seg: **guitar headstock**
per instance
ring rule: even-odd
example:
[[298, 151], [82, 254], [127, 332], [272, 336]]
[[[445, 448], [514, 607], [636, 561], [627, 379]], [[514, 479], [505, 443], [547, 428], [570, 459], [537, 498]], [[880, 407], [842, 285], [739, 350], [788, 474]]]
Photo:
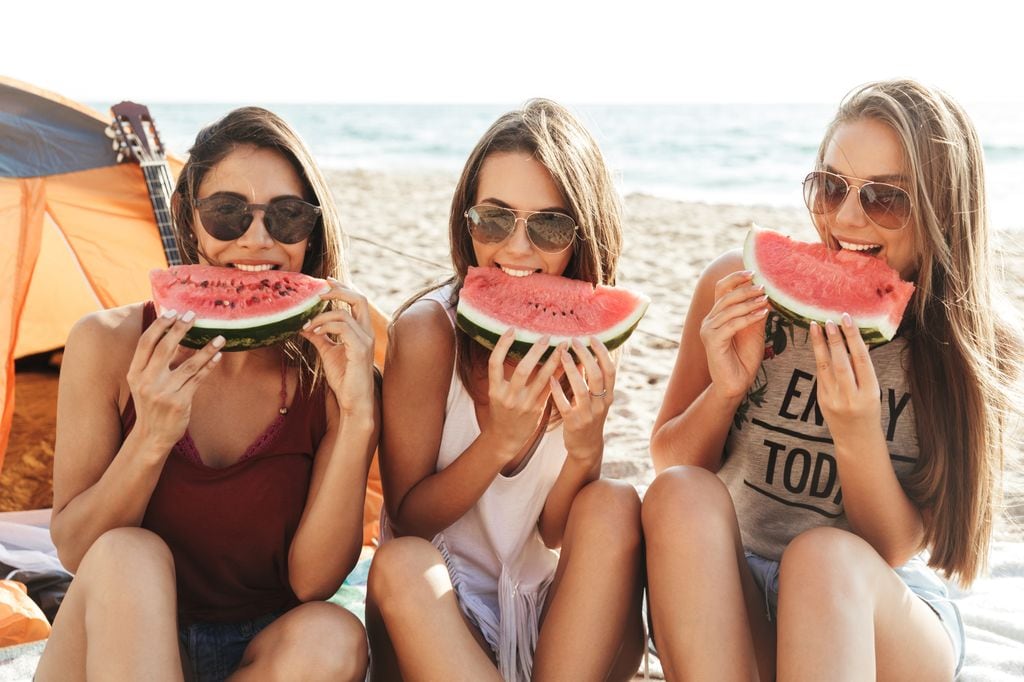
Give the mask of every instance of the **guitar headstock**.
[[124, 101], [111, 107], [113, 121], [108, 128], [108, 133], [114, 140], [113, 145], [119, 163], [129, 157], [140, 163], [164, 161], [165, 149], [147, 106], [128, 101]]

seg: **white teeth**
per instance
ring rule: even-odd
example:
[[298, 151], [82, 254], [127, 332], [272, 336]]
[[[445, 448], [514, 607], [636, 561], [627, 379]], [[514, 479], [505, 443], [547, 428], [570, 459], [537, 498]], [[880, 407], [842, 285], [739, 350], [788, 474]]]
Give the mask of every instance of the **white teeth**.
[[271, 264], [252, 265], [246, 264], [239, 264], [235, 263], [234, 267], [241, 270], [253, 272], [257, 272], [269, 270], [273, 269], [275, 266]]
[[840, 245], [843, 249], [858, 251], [868, 251], [882, 248], [880, 244], [856, 244], [837, 240]]
[[507, 268], [503, 266], [499, 266], [503, 272], [504, 272], [508, 275], [515, 277], [524, 277], [528, 276], [534, 272], [533, 270], [525, 270], [513, 269]]

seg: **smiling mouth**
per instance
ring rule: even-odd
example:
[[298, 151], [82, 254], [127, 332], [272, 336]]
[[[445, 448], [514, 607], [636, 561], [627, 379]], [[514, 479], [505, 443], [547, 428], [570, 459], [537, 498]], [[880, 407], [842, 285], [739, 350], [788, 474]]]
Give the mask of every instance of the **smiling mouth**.
[[497, 267], [503, 271], [506, 274], [513, 277], [525, 277], [542, 271], [539, 269], [531, 269], [515, 268], [509, 267], [496, 263]]
[[278, 269], [278, 266], [273, 264], [263, 264], [255, 265], [235, 263], [231, 263], [230, 266], [244, 271], [253, 272], [259, 272]]
[[836, 239], [836, 243], [843, 249], [867, 254], [868, 255], [877, 255], [883, 247], [879, 244], [864, 244], [848, 242]]

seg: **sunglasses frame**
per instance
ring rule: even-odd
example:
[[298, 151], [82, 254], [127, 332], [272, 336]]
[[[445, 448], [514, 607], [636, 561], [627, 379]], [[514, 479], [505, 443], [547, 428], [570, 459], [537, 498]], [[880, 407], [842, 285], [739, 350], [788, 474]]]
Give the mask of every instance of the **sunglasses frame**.
[[[212, 237], [221, 241], [230, 241], [240, 238], [251, 228], [254, 210], [260, 210], [264, 211], [264, 227], [274, 240], [281, 243], [292, 244], [298, 243], [312, 235], [323, 213], [321, 207], [310, 203], [296, 197], [283, 197], [264, 204], [246, 202], [242, 199], [235, 197], [215, 194], [208, 197], [197, 199], [193, 202], [204, 230]], [[307, 234], [298, 240], [291, 242], [277, 238], [273, 220], [268, 225], [267, 218], [267, 212], [272, 209], [275, 205], [285, 201], [298, 202], [309, 208], [313, 209], [314, 217], [311, 228]], [[212, 233], [202, 219], [202, 209], [204, 205], [209, 205], [214, 199], [226, 199], [237, 200], [240, 204], [244, 204], [244, 209], [242, 213], [244, 229], [235, 236], [228, 239], [223, 239], [219, 236]], [[248, 224], [245, 224], [245, 216], [249, 216]]]
[[[502, 240], [494, 242], [486, 242], [482, 240], [477, 240], [487, 244], [501, 244], [512, 236], [519, 221], [523, 222], [527, 237], [532, 245], [540, 251], [549, 254], [557, 254], [562, 253], [573, 246], [577, 238], [579, 225], [570, 215], [557, 211], [536, 211], [518, 210], [507, 207], [490, 204], [475, 204], [464, 211], [464, 217], [467, 221], [467, 227], [473, 239], [477, 239], [472, 226], [473, 222], [468, 214], [475, 209], [481, 208], [496, 209], [511, 214], [514, 220], [511, 229]], [[541, 248], [534, 239], [530, 229], [529, 220], [536, 214], [557, 215], [571, 220], [573, 227], [572, 237], [566, 246], [556, 251], [551, 251]]]
[[[813, 215], [826, 215], [838, 211], [849, 196], [851, 189], [856, 189], [858, 201], [861, 209], [870, 222], [881, 229], [892, 231], [902, 230], [909, 225], [913, 217], [913, 200], [909, 191], [902, 187], [888, 183], [867, 180], [850, 176], [846, 176], [826, 170], [815, 170], [807, 174], [802, 183], [804, 202], [809, 212]], [[887, 227], [877, 222], [865, 206], [861, 193], [864, 188], [873, 185], [894, 189], [906, 196], [910, 209], [902, 224], [898, 227]], [[833, 209], [821, 212], [816, 212], [813, 207], [809, 195], [808, 184], [813, 181], [813, 176], [823, 175], [840, 179], [847, 189], [842, 197]], [[850, 179], [863, 183], [859, 185], [851, 184]]]

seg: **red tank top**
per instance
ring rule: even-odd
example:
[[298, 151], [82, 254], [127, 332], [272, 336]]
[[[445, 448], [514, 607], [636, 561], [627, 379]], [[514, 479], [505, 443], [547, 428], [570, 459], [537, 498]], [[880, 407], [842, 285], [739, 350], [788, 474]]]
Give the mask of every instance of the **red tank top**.
[[[311, 396], [298, 390], [286, 415], [278, 418], [239, 461], [225, 468], [210, 468], [202, 463], [188, 433], [171, 449], [142, 521], [142, 527], [153, 531], [168, 544], [175, 561], [180, 625], [198, 622], [231, 622], [251, 619], [275, 610], [289, 608], [299, 603], [288, 581], [288, 551], [307, 499], [315, 450], [327, 429], [324, 394], [320, 389]], [[129, 398], [121, 418], [124, 437], [133, 429], [136, 417], [133, 400]], [[143, 330], [156, 318], [152, 303], [144, 305]]]

